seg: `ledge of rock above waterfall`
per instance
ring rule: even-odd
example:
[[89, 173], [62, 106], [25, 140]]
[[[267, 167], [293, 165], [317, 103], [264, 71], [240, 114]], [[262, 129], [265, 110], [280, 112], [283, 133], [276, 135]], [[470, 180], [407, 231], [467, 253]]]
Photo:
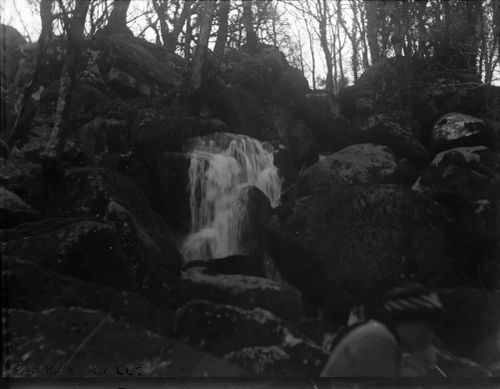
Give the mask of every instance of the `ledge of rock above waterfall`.
[[210, 274], [200, 268], [190, 268], [182, 272], [176, 295], [176, 302], [181, 303], [198, 299], [204, 299], [220, 303], [235, 305], [247, 309], [258, 307], [271, 311], [278, 316], [290, 321], [297, 321], [301, 317], [303, 306], [301, 293], [296, 289], [286, 284], [277, 282], [264, 278], [235, 274], [231, 275], [217, 274]]

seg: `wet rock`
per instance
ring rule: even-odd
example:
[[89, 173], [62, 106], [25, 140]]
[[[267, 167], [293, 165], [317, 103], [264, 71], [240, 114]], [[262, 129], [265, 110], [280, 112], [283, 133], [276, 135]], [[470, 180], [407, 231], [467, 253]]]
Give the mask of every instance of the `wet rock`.
[[165, 152], [159, 158], [155, 173], [157, 182], [157, 192], [155, 196], [159, 205], [159, 213], [168, 225], [176, 231], [184, 233], [189, 232], [190, 226], [190, 213], [189, 170], [191, 162], [191, 158], [189, 154], [183, 153]]
[[[133, 377], [220, 377], [224, 376], [233, 377], [250, 375], [242, 369], [171, 339], [111, 318], [103, 312], [79, 308], [56, 308], [39, 312], [31, 312], [14, 309], [5, 312], [9, 322], [8, 351], [4, 360], [4, 371], [7, 377], [19, 376], [40, 377], [56, 376], [116, 378]], [[92, 333], [85, 344], [76, 352], [82, 341]], [[75, 354], [69, 365], [65, 365], [72, 354]], [[23, 369], [18, 369], [22, 363]], [[47, 366], [53, 368], [47, 371]]]
[[400, 124], [390, 117], [382, 115], [376, 115], [368, 118], [364, 124], [360, 128], [361, 132], [358, 138], [358, 143], [373, 143], [386, 146], [399, 157], [406, 158], [414, 163], [419, 168], [425, 167], [431, 159], [431, 155], [417, 139], [414, 135], [411, 129]]
[[302, 196], [314, 193], [324, 193], [333, 192], [347, 185], [366, 183], [401, 183], [410, 182], [414, 176], [411, 165], [405, 161], [399, 159], [385, 146], [370, 144], [360, 144], [351, 146], [337, 152], [321, 158], [317, 163], [310, 167], [299, 177], [297, 185], [298, 195]]
[[458, 113], [450, 113], [441, 117], [436, 123], [431, 134], [431, 145], [434, 153], [459, 147], [486, 146], [493, 150], [496, 150], [496, 143], [493, 132], [485, 124], [483, 120], [471, 116]]
[[[244, 310], [228, 305], [216, 304], [201, 300], [188, 303], [176, 312], [176, 323], [180, 336], [190, 344], [219, 356], [225, 355], [223, 358], [261, 375], [271, 371], [260, 357], [251, 361], [249, 357], [254, 350], [256, 354], [260, 354], [260, 350], [272, 347], [280, 350], [288, 356], [287, 372], [289, 376], [315, 375], [326, 360], [326, 356], [320, 348], [287, 324], [269, 312], [258, 308], [250, 310]], [[294, 370], [300, 365], [300, 370]], [[279, 371], [273, 371], [279, 375]]]
[[[463, 260], [461, 250], [457, 243], [454, 218], [445, 207], [424, 196], [398, 185], [382, 184], [367, 184], [348, 187], [331, 195], [310, 195], [298, 200], [280, 225], [273, 230], [267, 247], [282, 277], [306, 295], [315, 296], [321, 301], [320, 291], [324, 293], [323, 298], [330, 291], [343, 299], [348, 300], [350, 292], [369, 298], [371, 291], [390, 286], [395, 282], [405, 279], [432, 285], [452, 285], [457, 282], [457, 263]], [[309, 281], [296, 282], [305, 268], [317, 276]]]
[[135, 144], [135, 149], [138, 155], [152, 168], [156, 167], [159, 156], [164, 152], [170, 151], [175, 152], [179, 152], [183, 151], [184, 142], [191, 137], [226, 131], [226, 126], [220, 120], [186, 116], [174, 116], [150, 109], [146, 109], [139, 112], [132, 129], [132, 138]]
[[9, 228], [21, 223], [33, 221], [40, 217], [40, 213], [25, 202], [18, 196], [2, 187], [0, 187], [0, 228]]
[[2, 282], [8, 292], [3, 302], [4, 308], [13, 309], [22, 309], [36, 311], [58, 307], [77, 307], [111, 312], [112, 317], [141, 327], [146, 328], [166, 334], [173, 329], [172, 313], [152, 306], [150, 302], [143, 297], [130, 292], [117, 290], [104, 285], [84, 281], [57, 273], [32, 262], [12, 258], [6, 260], [2, 274]]
[[241, 216], [241, 227], [239, 239], [241, 252], [256, 255], [263, 255], [263, 243], [265, 239], [265, 231], [262, 227], [266, 225], [269, 219], [271, 212], [271, 205], [267, 196], [258, 188], [250, 185], [243, 188], [238, 195], [238, 201], [245, 206], [245, 211]]
[[14, 231], [8, 241], [1, 244], [1, 250], [4, 257], [9, 258], [17, 258], [34, 263], [60, 273], [86, 281], [113, 286], [120, 290], [136, 290], [136, 283], [133, 278], [134, 264], [129, 262], [122, 247], [116, 230], [108, 225], [89, 220], [69, 219], [61, 223], [60, 219], [46, 219], [38, 223], [21, 225], [18, 231]]
[[211, 274], [199, 268], [189, 268], [182, 272], [177, 299], [178, 303], [200, 299], [208, 300], [218, 303], [234, 305], [246, 309], [257, 307], [265, 309], [286, 320], [295, 321], [299, 319], [302, 313], [302, 298], [300, 292], [291, 286], [264, 278], [235, 274]]
[[263, 110], [258, 100], [254, 95], [238, 85], [231, 85], [226, 88], [216, 96], [214, 108], [214, 116], [224, 122], [228, 127], [227, 131], [248, 135], [255, 138], [260, 139], [264, 126]]
[[226, 275], [245, 275], [264, 278], [268, 278], [268, 269], [271, 264], [267, 262], [270, 260], [264, 256], [250, 255], [234, 255], [229, 257], [205, 260], [196, 260], [190, 261], [185, 265], [184, 269], [188, 269], [193, 267], [202, 268], [204, 273], [211, 275], [223, 274]]

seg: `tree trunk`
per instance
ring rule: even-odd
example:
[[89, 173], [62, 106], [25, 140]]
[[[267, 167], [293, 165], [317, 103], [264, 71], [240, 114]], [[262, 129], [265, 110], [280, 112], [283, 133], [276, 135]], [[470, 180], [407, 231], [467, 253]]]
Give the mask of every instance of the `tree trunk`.
[[219, 22], [219, 26], [217, 34], [217, 38], [214, 50], [214, 56], [217, 58], [221, 58], [224, 53], [226, 45], [228, 33], [228, 19], [230, 8], [230, 0], [222, 0], [219, 5], [218, 16]]
[[367, 32], [368, 45], [370, 50], [371, 62], [373, 64], [379, 61], [381, 57], [380, 52], [380, 47], [378, 41], [378, 26], [379, 22], [378, 11], [378, 6], [377, 1], [371, 1], [365, 0], [364, 3], [366, 12], [367, 24], [366, 28]]
[[200, 11], [200, 31], [197, 45], [192, 67], [192, 75], [191, 79], [194, 89], [196, 90], [200, 89], [202, 82], [202, 73], [207, 53], [212, 21], [215, 6], [215, 2], [211, 0], [207, 0], [202, 3]]
[[184, 57], [186, 61], [190, 61], [191, 55], [191, 50], [190, 48], [192, 36], [192, 32], [191, 15], [189, 15], [186, 20], [186, 30], [184, 38]]
[[80, 57], [86, 16], [89, 6], [89, 1], [76, 1], [74, 14], [69, 23], [66, 55], [61, 72], [55, 120], [47, 145], [41, 155], [42, 162], [45, 174], [59, 178], [65, 173], [62, 168], [61, 159], [66, 139], [70, 126], [70, 112], [72, 96]]
[[152, 0], [152, 4], [155, 11], [158, 17], [158, 20], [160, 24], [160, 28], [159, 35], [155, 28], [156, 36], [160, 35], [164, 46], [166, 45], [168, 40], [169, 30], [168, 25], [166, 21], [167, 15], [167, 1]]
[[41, 68], [43, 64], [45, 57], [46, 46], [52, 35], [52, 23], [51, 0], [41, 0], [40, 5], [41, 31], [38, 43], [38, 51], [36, 65], [32, 80], [25, 88], [16, 105], [19, 107], [11, 135], [8, 142], [11, 147], [15, 141], [23, 137], [30, 128], [32, 118], [26, 118], [26, 111], [27, 105], [37, 86]]
[[254, 29], [253, 22], [253, 15], [252, 8], [253, 0], [243, 0], [243, 13], [242, 17], [245, 30], [246, 34], [246, 43], [248, 48], [251, 53], [257, 52], [258, 46], [258, 38]]
[[194, 7], [196, 2], [191, 0], [185, 1], [180, 14], [179, 18], [175, 21], [174, 26], [172, 30], [168, 35], [165, 45], [171, 52], [174, 52], [177, 46], [179, 37], [185, 23], [187, 19], [193, 12]]
[[127, 24], [127, 15], [131, 0], [114, 0], [113, 6], [107, 26], [104, 29], [105, 32], [110, 34], [117, 33], [124, 33], [132, 35], [132, 32], [128, 29]]

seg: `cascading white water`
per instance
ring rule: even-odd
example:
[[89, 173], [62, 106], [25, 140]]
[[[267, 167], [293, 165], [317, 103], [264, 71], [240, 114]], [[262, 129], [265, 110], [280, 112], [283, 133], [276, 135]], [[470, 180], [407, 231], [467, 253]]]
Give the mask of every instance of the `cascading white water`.
[[279, 205], [282, 182], [274, 163], [272, 146], [266, 147], [258, 140], [242, 135], [220, 133], [213, 136], [197, 138], [191, 146], [191, 159], [189, 172], [191, 224], [191, 232], [183, 243], [182, 252], [186, 260], [220, 258], [241, 253], [239, 237], [245, 214], [247, 198], [241, 195], [243, 188], [249, 185], [257, 186], [268, 198], [272, 207]]

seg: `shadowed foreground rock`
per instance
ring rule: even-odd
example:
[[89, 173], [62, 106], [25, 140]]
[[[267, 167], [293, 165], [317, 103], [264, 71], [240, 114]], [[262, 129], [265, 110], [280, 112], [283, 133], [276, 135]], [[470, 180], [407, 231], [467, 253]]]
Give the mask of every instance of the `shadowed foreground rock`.
[[[298, 377], [317, 375], [328, 357], [318, 346], [301, 334], [286, 322], [281, 320], [270, 312], [259, 308], [244, 310], [233, 306], [213, 303], [201, 300], [189, 302], [176, 312], [176, 323], [177, 331], [181, 338], [196, 347], [227, 359], [261, 375], [289, 376]], [[281, 354], [286, 356], [286, 365], [279, 365], [283, 358], [269, 361], [270, 367], [260, 358], [255, 358], [252, 363], [247, 357], [252, 354], [249, 349], [259, 354], [256, 350], [269, 347]]]
[[240, 275], [225, 275], [221, 274], [215, 275], [209, 274], [198, 268], [190, 268], [182, 273], [179, 285], [179, 291], [176, 300], [179, 304], [193, 300], [202, 299], [220, 303], [234, 305], [246, 309], [257, 307], [265, 309], [284, 319], [291, 321], [298, 321], [302, 314], [302, 303], [300, 291], [286, 284], [278, 283], [265, 278]]
[[[38, 312], [31, 312], [13, 309], [3, 312], [9, 323], [9, 331], [7, 335], [7, 353], [3, 363], [4, 371], [7, 377], [25, 376], [38, 377], [56, 376], [59, 369], [62, 376], [77, 377], [238, 377], [251, 375], [243, 370], [219, 359], [191, 348], [176, 341], [114, 319], [99, 311], [77, 308], [55, 308]], [[25, 369], [19, 370], [21, 364]], [[47, 372], [47, 367], [53, 368]]]
[[[306, 296], [311, 288], [318, 289], [319, 275], [324, 274], [324, 290], [333, 289], [338, 297], [342, 291], [350, 291], [365, 300], [371, 297], [371, 291], [400, 280], [416, 281], [432, 285], [456, 284], [457, 280], [456, 268], [461, 259], [461, 253], [457, 245], [454, 232], [454, 218], [445, 207], [422, 195], [402, 186], [388, 184], [354, 185], [329, 196], [319, 195], [306, 196], [298, 200], [277, 231], [273, 230], [267, 247], [281, 275], [293, 285], [299, 288]], [[304, 273], [304, 264], [287, 260], [298, 252], [302, 252], [302, 261], [311, 264], [317, 263], [318, 278], [306, 284], [298, 283]], [[332, 298], [327, 298], [325, 302], [331, 302]], [[344, 304], [350, 305], [347, 299]]]

